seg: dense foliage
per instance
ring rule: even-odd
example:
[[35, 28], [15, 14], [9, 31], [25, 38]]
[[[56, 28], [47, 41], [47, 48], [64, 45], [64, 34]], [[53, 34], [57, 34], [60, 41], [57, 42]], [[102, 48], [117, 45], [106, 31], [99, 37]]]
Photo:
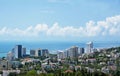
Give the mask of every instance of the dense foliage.
[[28, 71], [27, 73], [23, 74], [10, 73], [9, 76], [108, 76], [108, 75], [101, 72], [95, 71], [97, 72], [88, 72], [88, 71], [84, 69], [84, 70], [77, 71], [69, 72], [61, 72], [60, 70], [55, 72], [56, 73], [44, 73], [36, 74], [38, 73], [34, 70]]

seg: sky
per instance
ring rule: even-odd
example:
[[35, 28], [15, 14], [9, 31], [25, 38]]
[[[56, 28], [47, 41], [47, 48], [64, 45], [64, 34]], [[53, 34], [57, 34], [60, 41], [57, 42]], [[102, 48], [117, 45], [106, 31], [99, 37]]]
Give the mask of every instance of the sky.
[[120, 0], [0, 0], [0, 41], [120, 41], [120, 5]]

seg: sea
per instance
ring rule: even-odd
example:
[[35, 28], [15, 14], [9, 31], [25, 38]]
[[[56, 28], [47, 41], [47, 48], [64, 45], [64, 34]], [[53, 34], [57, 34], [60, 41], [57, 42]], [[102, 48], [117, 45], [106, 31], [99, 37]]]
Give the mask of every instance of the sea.
[[[7, 53], [13, 49], [11, 48], [13, 48], [17, 45], [21, 45], [27, 49], [27, 54], [29, 54], [30, 50], [33, 49], [38, 49], [39, 48], [44, 49], [48, 49], [50, 53], [57, 53], [58, 50], [63, 50], [64, 51], [66, 49], [70, 48], [72, 46], [76, 46], [86, 48], [87, 45], [85, 44], [88, 43], [84, 41], [82, 42], [76, 42], [70, 41], [72, 42], [68, 41], [70, 42], [66, 41], [61, 41], [63, 42], [57, 41], [59, 42], [55, 41], [56, 42], [50, 41], [46, 41], [32, 42], [17, 42], [13, 41], [15, 42], [9, 41], [1, 41], [0, 44], [0, 58], [5, 57], [6, 57]], [[120, 42], [116, 41], [106, 41], [108, 42], [102, 41], [97, 41], [93, 42], [94, 49], [95, 48], [105, 48], [116, 47], [120, 46]]]

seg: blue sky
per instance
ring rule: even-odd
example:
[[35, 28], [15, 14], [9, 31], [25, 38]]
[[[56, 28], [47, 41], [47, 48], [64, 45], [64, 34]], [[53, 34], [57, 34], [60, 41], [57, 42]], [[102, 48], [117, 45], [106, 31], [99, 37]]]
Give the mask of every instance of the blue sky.
[[120, 23], [120, 9], [119, 4], [120, 6], [120, 0], [0, 0], [0, 39], [1, 41], [5, 40], [10, 40], [17, 41], [15, 40], [21, 41], [25, 40], [25, 41], [29, 40], [34, 41], [45, 41], [43, 40], [48, 41], [54, 40], [57, 41], [72, 41], [70, 40], [77, 41], [94, 40], [99, 41], [103, 41], [107, 40], [112, 41], [116, 40], [119, 41], [120, 33], [119, 35]]

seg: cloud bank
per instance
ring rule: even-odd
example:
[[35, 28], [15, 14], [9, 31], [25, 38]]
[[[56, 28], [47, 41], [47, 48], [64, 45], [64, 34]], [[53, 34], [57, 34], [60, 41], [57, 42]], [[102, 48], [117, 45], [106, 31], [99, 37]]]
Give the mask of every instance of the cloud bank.
[[71, 37], [73, 38], [88, 37], [92, 37], [107, 36], [114, 36], [118, 37], [119, 36], [120, 38], [120, 15], [115, 16], [106, 18], [104, 21], [100, 21], [94, 22], [96, 21], [91, 21], [87, 22], [84, 26], [80, 26], [76, 25], [78, 27], [72, 26], [67, 26], [61, 27], [57, 22], [55, 23], [51, 26], [50, 26], [46, 24], [38, 24], [35, 26], [30, 26], [24, 29], [16, 28], [10, 28], [6, 27], [0, 28], [0, 37], [6, 39], [10, 39], [8, 38], [13, 39], [21, 39], [23, 38], [28, 39], [33, 38], [31, 39], [37, 38], [35, 39], [40, 38], [44, 37], [43, 36], [48, 38], [50, 37], [67, 38]]

